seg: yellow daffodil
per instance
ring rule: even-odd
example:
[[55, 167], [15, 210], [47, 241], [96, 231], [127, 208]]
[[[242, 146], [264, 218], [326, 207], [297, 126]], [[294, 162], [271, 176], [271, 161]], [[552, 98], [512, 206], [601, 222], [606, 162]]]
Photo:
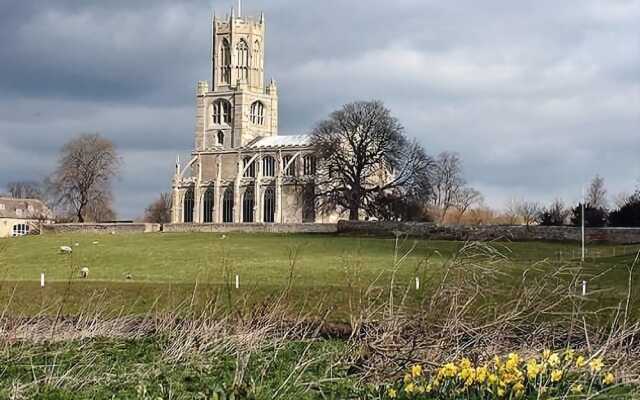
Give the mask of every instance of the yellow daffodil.
[[406, 373], [403, 380], [405, 384], [407, 384], [411, 382], [412, 378], [411, 374], [407, 373], [407, 375]]
[[497, 393], [498, 397], [500, 397], [501, 398], [505, 396], [506, 391], [504, 389], [500, 388], [498, 388]]
[[555, 382], [559, 382], [562, 379], [563, 373], [561, 370], [555, 369], [557, 370], [553, 370], [551, 374], [551, 381], [555, 383]]
[[447, 378], [452, 378], [456, 376], [458, 372], [458, 368], [455, 364], [451, 363], [446, 363], [441, 369], [442, 376], [446, 377]]
[[518, 366], [520, 362], [520, 358], [518, 354], [516, 353], [510, 353], [508, 356], [506, 364], [505, 363], [506, 368], [510, 369], [514, 369]]
[[489, 374], [489, 375], [487, 379], [489, 383], [493, 385], [494, 384], [498, 381], [498, 376], [495, 374], [493, 373]]
[[478, 367], [476, 370], [476, 381], [481, 384], [485, 382], [487, 379], [488, 373], [488, 369], [485, 367]]
[[502, 362], [499, 356], [495, 355], [493, 361], [494, 361], [494, 365], [498, 368], [501, 367], [502, 363]]
[[430, 384], [426, 386], [425, 391], [426, 393], [430, 393], [433, 389], [432, 385]]
[[404, 389], [405, 392], [411, 394], [409, 393], [413, 393], [415, 390], [415, 385], [412, 383], [410, 383], [406, 385]]
[[615, 381], [615, 377], [613, 373], [609, 372], [610, 373], [606, 373], [603, 378], [603, 383], [606, 385], [612, 385]]
[[551, 350], [545, 349], [543, 352], [543, 360], [548, 360], [551, 355]]
[[524, 393], [525, 387], [522, 383], [518, 382], [513, 387], [514, 392], [517, 398], [521, 398]]
[[387, 393], [389, 398], [393, 399], [397, 398], [397, 391], [393, 388], [389, 388]]
[[583, 391], [583, 387], [581, 384], [577, 384], [575, 383], [571, 386], [570, 390], [572, 394], [581, 394]]
[[530, 359], [527, 363], [526, 367], [527, 369], [527, 378], [530, 380], [535, 380], [541, 371], [542, 369], [535, 359]]
[[576, 359], [576, 366], [577, 368], [581, 368], [585, 366], [586, 364], [586, 362], [585, 357], [580, 355]]
[[417, 364], [411, 367], [411, 373], [414, 378], [420, 377], [422, 374], [422, 369], [421, 365]]
[[463, 358], [460, 362], [460, 364], [459, 365], [461, 369], [468, 369], [472, 367], [472, 365], [471, 361], [467, 358]]
[[589, 364], [590, 368], [592, 373], [596, 373], [601, 371], [604, 365], [601, 358], [594, 358]]
[[558, 355], [559, 354], [553, 353], [549, 356], [548, 361], [548, 362], [551, 367], [557, 367], [560, 363], [560, 359]]
[[566, 362], [570, 362], [573, 361], [573, 360], [575, 353], [571, 348], [569, 348], [565, 351], [564, 355], [564, 359]]

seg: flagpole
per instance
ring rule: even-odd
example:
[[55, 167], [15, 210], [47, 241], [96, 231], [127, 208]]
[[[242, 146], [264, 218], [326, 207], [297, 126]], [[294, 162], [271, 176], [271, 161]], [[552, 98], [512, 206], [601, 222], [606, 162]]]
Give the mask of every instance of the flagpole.
[[584, 262], [585, 260], [585, 190], [584, 185], [582, 189], [581, 220], [581, 232], [582, 244], [581, 261]]

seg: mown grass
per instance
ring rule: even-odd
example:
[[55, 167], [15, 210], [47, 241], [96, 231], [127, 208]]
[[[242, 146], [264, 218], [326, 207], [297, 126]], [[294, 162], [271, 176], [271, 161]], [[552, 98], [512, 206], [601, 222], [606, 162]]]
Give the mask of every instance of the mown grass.
[[[393, 274], [396, 284], [408, 288], [414, 286], [416, 277], [420, 278], [420, 290], [409, 291], [407, 301], [419, 304], [440, 282], [444, 266], [458, 250], [464, 246], [463, 242], [327, 235], [228, 234], [138, 234], [134, 235], [48, 235], [0, 241], [0, 298], [10, 314], [33, 314], [49, 307], [52, 312], [60, 312], [54, 305], [64, 299], [66, 314], [77, 313], [89, 298], [102, 301], [116, 313], [144, 313], [152, 308], [171, 309], [193, 297], [197, 303], [205, 303], [230, 286], [235, 299], [250, 295], [252, 303], [263, 301], [291, 286], [290, 300], [300, 305], [321, 303], [337, 308], [336, 319], [344, 316], [358, 291], [374, 286], [384, 291]], [[584, 265], [578, 262], [580, 250], [577, 244], [535, 242], [496, 242], [491, 244], [506, 261], [501, 268], [504, 273], [496, 282], [505, 296], [509, 296], [509, 288], [517, 286], [525, 272], [531, 276], [569, 265], [587, 281], [594, 307], [613, 306], [623, 298], [629, 276], [627, 270], [639, 246], [589, 246], [590, 253], [599, 257], [589, 257]], [[72, 246], [72, 255], [60, 254], [59, 246]], [[83, 267], [89, 268], [89, 278], [80, 280], [79, 271]], [[45, 272], [46, 288], [40, 289], [40, 275]], [[406, 256], [399, 268], [394, 268], [394, 260]], [[240, 288], [235, 290], [235, 276], [239, 278]], [[499, 295], [492, 301], [503, 301]]]

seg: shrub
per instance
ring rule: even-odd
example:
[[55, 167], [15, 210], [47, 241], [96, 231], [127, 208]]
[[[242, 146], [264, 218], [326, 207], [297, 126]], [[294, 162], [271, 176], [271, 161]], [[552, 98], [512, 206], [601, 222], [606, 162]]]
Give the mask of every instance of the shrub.
[[636, 196], [628, 200], [621, 208], [610, 213], [609, 218], [609, 222], [611, 226], [620, 227], [640, 227], [640, 196]]
[[[594, 207], [587, 203], [585, 206], [585, 227], [605, 227], [608, 217], [606, 209]], [[581, 226], [582, 214], [582, 205], [580, 202], [572, 211], [572, 217], [571, 221], [574, 226]]]

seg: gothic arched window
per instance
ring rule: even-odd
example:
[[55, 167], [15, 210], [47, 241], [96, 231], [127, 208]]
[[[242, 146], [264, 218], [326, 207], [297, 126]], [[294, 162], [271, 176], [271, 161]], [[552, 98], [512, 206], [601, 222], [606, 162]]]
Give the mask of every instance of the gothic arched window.
[[237, 55], [238, 75], [238, 79], [243, 80], [245, 83], [248, 79], [249, 65], [249, 48], [246, 41], [242, 40], [237, 44]]
[[292, 156], [288, 155], [287, 156], [283, 156], [283, 161], [284, 175], [287, 176], [296, 176], [296, 162], [295, 158], [292, 162]]
[[243, 176], [246, 177], [254, 178], [256, 174], [255, 166], [255, 162], [251, 160], [251, 157], [245, 157], [243, 160], [243, 166], [244, 172]]
[[304, 175], [308, 176], [313, 175], [315, 175], [316, 171], [316, 160], [315, 156], [311, 155], [305, 155], [303, 158], [303, 167]]
[[260, 43], [257, 39], [254, 43], [253, 50], [253, 66], [256, 70], [261, 68], [261, 48]]
[[267, 177], [271, 177], [275, 176], [275, 159], [271, 156], [265, 156], [263, 159], [263, 163], [262, 167], [263, 171], [263, 175]]
[[250, 119], [253, 124], [262, 125], [264, 124], [264, 105], [261, 101], [257, 101], [253, 103], [252, 102], [251, 108]]
[[263, 219], [265, 223], [275, 223], [275, 211], [276, 207], [275, 190], [273, 187], [268, 187], [264, 194], [264, 217]]
[[303, 189], [302, 198], [303, 206], [302, 214], [303, 223], [315, 222], [316, 216], [315, 193], [315, 186], [312, 184], [307, 184]]
[[234, 219], [234, 192], [232, 188], [228, 188], [224, 191], [223, 200], [223, 223], [233, 223]]
[[230, 124], [232, 119], [232, 115], [231, 104], [229, 101], [222, 99], [216, 100], [213, 104], [213, 124]]
[[194, 223], [194, 190], [190, 187], [185, 194], [183, 203], [184, 207], [183, 223]]
[[247, 188], [244, 194], [243, 199], [243, 223], [250, 223], [254, 222], [254, 211], [255, 203], [254, 190], [251, 186], [251, 188]]
[[220, 78], [222, 83], [231, 84], [231, 48], [228, 40], [224, 37], [220, 50]]
[[213, 223], [214, 203], [214, 190], [211, 186], [206, 191], [204, 195], [203, 208], [203, 223]]
[[218, 145], [224, 145], [224, 132], [222, 131], [218, 131], [217, 136], [217, 141]]

